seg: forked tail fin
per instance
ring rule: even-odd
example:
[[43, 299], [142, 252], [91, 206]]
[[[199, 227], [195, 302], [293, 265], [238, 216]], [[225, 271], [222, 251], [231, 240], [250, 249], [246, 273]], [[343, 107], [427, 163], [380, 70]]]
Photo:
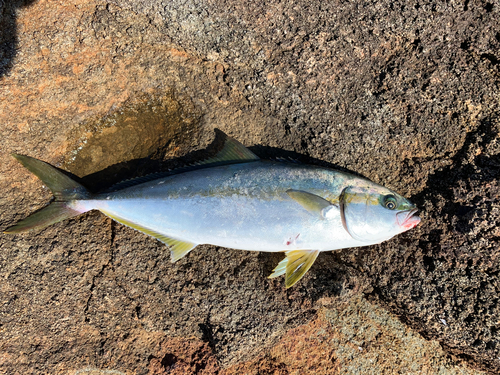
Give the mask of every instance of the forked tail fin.
[[52, 192], [55, 198], [55, 201], [4, 231], [4, 233], [21, 233], [36, 229], [41, 229], [58, 222], [82, 213], [69, 207], [68, 202], [81, 199], [86, 199], [90, 197], [90, 193], [81, 185], [54, 167], [44, 162], [24, 155], [12, 154], [20, 163], [39, 178]]

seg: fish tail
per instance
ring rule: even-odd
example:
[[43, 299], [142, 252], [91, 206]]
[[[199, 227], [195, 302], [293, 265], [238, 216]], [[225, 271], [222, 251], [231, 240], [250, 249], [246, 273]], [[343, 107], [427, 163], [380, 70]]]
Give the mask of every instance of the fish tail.
[[53, 224], [82, 213], [84, 211], [73, 209], [70, 204], [72, 201], [88, 199], [91, 195], [86, 188], [69, 177], [56, 168], [42, 161], [27, 156], [16, 154], [12, 154], [19, 162], [42, 181], [52, 192], [55, 198], [52, 203], [22, 220], [13, 226], [6, 229], [3, 233], [11, 233], [9, 234], [21, 233], [36, 229], [42, 229]]

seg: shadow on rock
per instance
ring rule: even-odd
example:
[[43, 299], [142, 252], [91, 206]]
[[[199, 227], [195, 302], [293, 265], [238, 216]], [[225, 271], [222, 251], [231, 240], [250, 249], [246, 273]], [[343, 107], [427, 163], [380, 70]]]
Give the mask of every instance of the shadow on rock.
[[8, 1], [0, 0], [0, 77], [5, 76], [12, 67], [12, 63], [16, 54], [18, 42], [16, 20], [16, 15], [17, 9], [31, 5], [36, 0], [16, 0]]
[[484, 119], [476, 131], [468, 134], [462, 147], [452, 158], [452, 164], [448, 167], [431, 175], [428, 181], [427, 188], [420, 193], [411, 198], [418, 206], [423, 207], [426, 201], [430, 201], [436, 204], [440, 198], [444, 198], [446, 202], [440, 213], [458, 218], [454, 223], [454, 230], [464, 234], [468, 232], [473, 228], [472, 215], [477, 208], [475, 204], [482, 197], [478, 195], [475, 200], [470, 201], [457, 189], [460, 181], [464, 181], [470, 185], [470, 181], [479, 181], [484, 184], [496, 180], [500, 174], [500, 161], [495, 157], [481, 153], [474, 157], [472, 148], [483, 150], [498, 137], [498, 132], [490, 119]]

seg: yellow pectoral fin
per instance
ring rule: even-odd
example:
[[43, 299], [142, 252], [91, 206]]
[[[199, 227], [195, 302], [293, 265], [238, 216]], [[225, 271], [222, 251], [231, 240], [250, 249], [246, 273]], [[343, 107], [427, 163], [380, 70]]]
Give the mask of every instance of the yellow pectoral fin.
[[175, 262], [183, 257], [193, 249], [197, 246], [197, 244], [172, 238], [159, 233], [155, 231], [132, 222], [105, 211], [101, 210], [104, 214], [110, 217], [114, 220], [122, 224], [151, 236], [170, 246], [171, 257], [171, 261]]
[[285, 191], [289, 196], [304, 208], [311, 213], [319, 215], [324, 216], [325, 210], [335, 206], [331, 203], [325, 199], [317, 195], [308, 192], [292, 189]]
[[268, 278], [274, 278], [283, 274], [286, 274], [285, 279], [285, 284], [286, 288], [293, 286], [298, 281], [299, 281], [310, 268], [316, 259], [319, 253], [319, 250], [294, 250], [286, 252], [286, 258], [281, 261], [274, 270], [274, 272]]

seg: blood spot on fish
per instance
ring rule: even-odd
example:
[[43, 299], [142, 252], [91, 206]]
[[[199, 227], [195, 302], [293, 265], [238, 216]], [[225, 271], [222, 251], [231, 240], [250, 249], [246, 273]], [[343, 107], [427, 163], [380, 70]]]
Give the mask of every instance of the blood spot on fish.
[[293, 238], [291, 236], [289, 239], [285, 241], [285, 245], [288, 246], [289, 246], [295, 243], [298, 238], [300, 235], [300, 233], [298, 234]]

